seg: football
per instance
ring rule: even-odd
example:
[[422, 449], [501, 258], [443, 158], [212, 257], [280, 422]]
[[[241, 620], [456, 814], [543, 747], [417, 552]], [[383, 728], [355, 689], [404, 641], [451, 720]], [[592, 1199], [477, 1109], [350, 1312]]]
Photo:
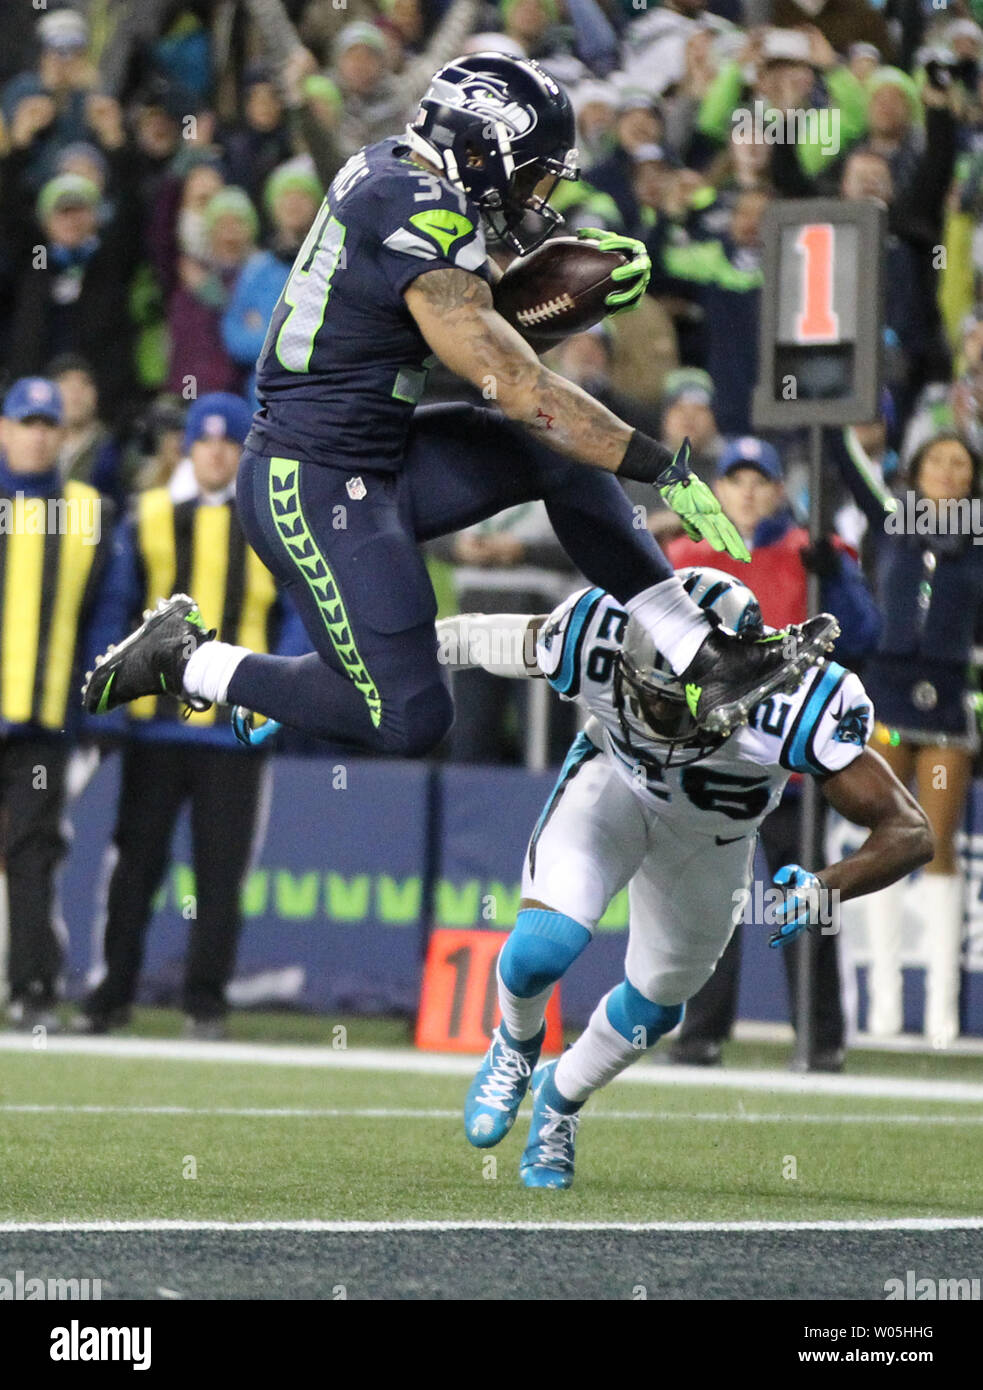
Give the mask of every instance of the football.
[[614, 270], [629, 261], [621, 252], [601, 250], [590, 242], [572, 237], [558, 237], [550, 240], [529, 254], [516, 260], [508, 267], [494, 291], [495, 308], [534, 346], [550, 344], [592, 327], [606, 315], [605, 298], [620, 287], [611, 277]]

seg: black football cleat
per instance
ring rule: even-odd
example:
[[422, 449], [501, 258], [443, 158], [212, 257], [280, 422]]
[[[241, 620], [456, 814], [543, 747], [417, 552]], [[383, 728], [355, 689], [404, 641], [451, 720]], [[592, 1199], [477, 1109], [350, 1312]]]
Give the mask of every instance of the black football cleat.
[[93, 671], [88, 672], [82, 691], [83, 706], [91, 714], [105, 713], [141, 697], [165, 693], [182, 700], [195, 711], [209, 709], [210, 702], [186, 694], [183, 688], [183, 675], [190, 657], [199, 646], [215, 637], [216, 631], [206, 629], [197, 605], [188, 595], [177, 594], [158, 602], [157, 609], [144, 612], [144, 622], [129, 636], [97, 659]]
[[722, 1044], [716, 1040], [695, 1038], [682, 1041], [677, 1040], [668, 1052], [669, 1061], [674, 1065], [681, 1065], [711, 1067], [722, 1065]]
[[772, 692], [797, 690], [808, 668], [825, 660], [840, 632], [839, 624], [832, 615], [824, 613], [783, 630], [754, 639], [729, 634], [719, 629], [712, 630], [688, 667], [680, 676], [690, 711], [698, 726], [709, 733], [725, 737], [746, 723], [751, 711]]

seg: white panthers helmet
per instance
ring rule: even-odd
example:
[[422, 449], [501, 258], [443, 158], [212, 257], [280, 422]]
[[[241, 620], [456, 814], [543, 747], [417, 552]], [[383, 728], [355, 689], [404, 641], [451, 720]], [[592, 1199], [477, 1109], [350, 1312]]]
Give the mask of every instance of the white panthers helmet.
[[[631, 731], [667, 749], [666, 764], [694, 760], [723, 740], [701, 734], [686, 701], [684, 687], [663, 654], [657, 649], [650, 633], [633, 617], [629, 617], [616, 672], [615, 689], [618, 710], [625, 736], [631, 744]], [[685, 589], [713, 623], [741, 635], [760, 635], [763, 626], [759, 602], [746, 584], [715, 568], [692, 566], [677, 571]], [[687, 756], [678, 756], [682, 749], [689, 750]]]

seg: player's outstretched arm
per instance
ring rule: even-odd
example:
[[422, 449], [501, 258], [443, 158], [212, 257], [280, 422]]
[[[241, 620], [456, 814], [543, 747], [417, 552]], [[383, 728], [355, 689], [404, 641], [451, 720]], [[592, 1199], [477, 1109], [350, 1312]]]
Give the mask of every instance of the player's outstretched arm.
[[541, 677], [536, 655], [536, 640], [540, 627], [546, 622], [548, 615], [508, 614], [468, 614], [455, 615], [437, 622], [438, 660], [450, 670], [483, 669], [493, 675], [515, 678]]
[[869, 828], [871, 833], [860, 848], [846, 858], [822, 870], [818, 876], [826, 888], [838, 891], [842, 901], [875, 892], [893, 883], [930, 861], [934, 854], [934, 841], [926, 816], [914, 798], [875, 751], [867, 747], [862, 754], [841, 771], [822, 782], [823, 794], [830, 805], [849, 821]]
[[430, 348], [446, 366], [494, 399], [509, 418], [542, 435], [548, 445], [579, 462], [618, 474], [622, 478], [657, 484], [669, 505], [681, 516], [688, 534], [745, 561], [751, 558], [738, 532], [724, 515], [713, 492], [688, 468], [688, 443], [675, 455], [655, 440], [630, 427], [583, 390], [542, 365], [520, 334], [496, 311], [489, 285], [478, 275], [456, 268], [441, 268], [419, 274], [405, 291], [405, 301]]
[[[495, 310], [490, 287], [479, 275], [455, 268], [441, 268], [419, 275], [405, 292], [406, 302], [429, 346], [446, 366], [484, 392], [509, 417], [533, 431], [543, 433], [550, 446], [580, 462], [616, 473], [622, 464], [633, 430], [583, 390], [546, 368], [518, 332]], [[671, 465], [673, 455], [666, 449], [664, 467]]]

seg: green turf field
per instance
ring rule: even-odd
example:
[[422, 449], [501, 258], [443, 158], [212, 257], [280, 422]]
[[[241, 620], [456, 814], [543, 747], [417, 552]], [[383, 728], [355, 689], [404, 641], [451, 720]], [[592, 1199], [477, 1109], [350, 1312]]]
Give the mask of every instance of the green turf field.
[[[405, 1024], [348, 1020], [348, 1044], [362, 1059], [353, 1070], [344, 1051], [315, 1066], [209, 1060], [208, 1045], [197, 1045], [194, 1060], [39, 1050], [3, 1051], [0, 1076], [0, 1223], [107, 1222], [537, 1222], [616, 1223], [876, 1222], [915, 1218], [973, 1219], [983, 1213], [983, 1064], [978, 1058], [855, 1054], [850, 1065], [861, 1086], [880, 1074], [890, 1081], [934, 1076], [941, 1095], [829, 1094], [811, 1086], [793, 1092], [703, 1083], [699, 1074], [673, 1075], [648, 1061], [639, 1065], [652, 1084], [619, 1082], [593, 1099], [584, 1112], [572, 1192], [528, 1192], [518, 1182], [517, 1167], [527, 1127], [528, 1101], [512, 1134], [495, 1151], [474, 1151], [465, 1140], [459, 1114], [468, 1076], [390, 1070], [386, 1058], [413, 1060], [408, 1049], [366, 1058], [367, 1044], [391, 1048], [405, 1039]], [[307, 1044], [328, 1039], [325, 1021], [267, 1020], [238, 1019], [233, 1032]], [[745, 1065], [787, 1058], [787, 1049], [734, 1045], [728, 1061]], [[422, 1258], [416, 1248], [402, 1254], [408, 1279]], [[983, 1232], [975, 1231], [976, 1265], [983, 1274]], [[168, 1015], [151, 1020], [159, 1036], [173, 1031]], [[785, 1269], [791, 1256], [771, 1250], [770, 1257]], [[12, 1246], [0, 1227], [0, 1258]], [[776, 1084], [799, 1084], [775, 1070]], [[767, 1268], [769, 1255], [757, 1255], [756, 1267]], [[717, 1265], [701, 1247], [706, 1270]]]
[[[481, 1153], [467, 1145], [458, 1116], [467, 1078], [168, 1060], [162, 1061], [30, 1051], [5, 1055], [0, 1100], [3, 1117], [1, 1219], [38, 1220], [167, 1218], [244, 1220], [313, 1218], [381, 1220], [558, 1217], [588, 1220], [724, 1220], [977, 1215], [983, 1210], [983, 1175], [978, 1162], [983, 1131], [983, 1103], [930, 1102], [864, 1097], [754, 1093], [701, 1087], [615, 1084], [587, 1107], [579, 1141], [577, 1186], [568, 1194], [529, 1193], [518, 1184], [516, 1170], [526, 1127], [523, 1117], [499, 1149]], [[195, 1160], [197, 1177], [182, 1177], [188, 1155]], [[11, 1106], [57, 1107], [32, 1113]], [[90, 1107], [112, 1107], [111, 1113], [84, 1113]], [[140, 1113], [172, 1106], [182, 1113]], [[285, 1111], [265, 1117], [236, 1111]]]

